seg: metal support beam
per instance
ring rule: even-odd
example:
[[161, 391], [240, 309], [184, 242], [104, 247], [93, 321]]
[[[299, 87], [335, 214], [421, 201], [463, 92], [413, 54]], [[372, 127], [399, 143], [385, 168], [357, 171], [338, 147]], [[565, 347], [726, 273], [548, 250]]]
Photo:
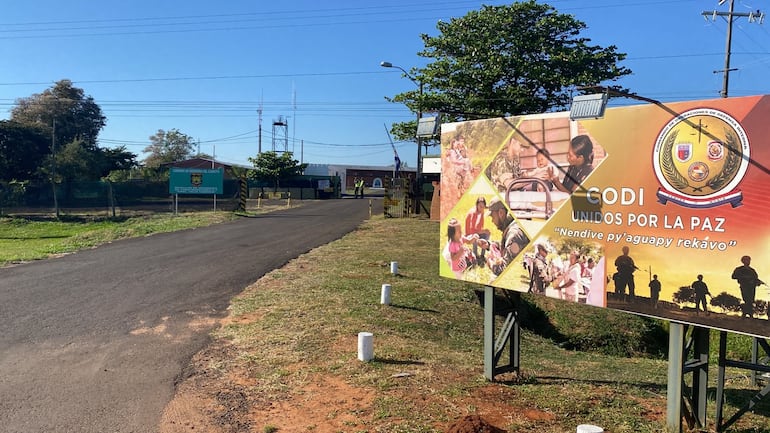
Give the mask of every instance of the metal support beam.
[[[696, 425], [701, 428], [706, 426], [706, 415], [708, 383], [709, 351], [709, 339], [710, 329], [699, 327], [693, 327], [691, 335], [691, 341], [692, 349], [691, 358], [686, 361], [683, 370], [683, 374], [692, 373], [692, 385], [689, 391], [689, 399], [684, 400], [689, 405], [691, 417], [688, 417], [694, 425], [689, 425], [690, 429]], [[691, 353], [688, 349], [687, 354]]]
[[[507, 372], [518, 372], [520, 368], [520, 353], [521, 333], [518, 312], [520, 301], [520, 293], [504, 290], [509, 305], [504, 309], [496, 307], [494, 287], [486, 286], [484, 290], [484, 374], [486, 379], [494, 381], [496, 375]], [[495, 318], [497, 313], [506, 314], [506, 318], [501, 327], [499, 335], [495, 336]], [[504, 365], [499, 364], [506, 345], [509, 349], [508, 364]]]
[[671, 322], [669, 334], [667, 404], [667, 420], [666, 424], [668, 432], [675, 433], [681, 432], [682, 402], [683, 376], [682, 367], [684, 364], [684, 347], [685, 325]]
[[[743, 369], [752, 371], [752, 377], [755, 377], [755, 372], [760, 371], [766, 373], [770, 373], [770, 366], [758, 363], [756, 354], [752, 354], [752, 363], [730, 360], [726, 359], [727, 332], [721, 331], [720, 338], [716, 403], [716, 432], [724, 432], [744, 414], [754, 409], [757, 403], [770, 394], [770, 383], [768, 383], [728, 420], [723, 423], [723, 413], [725, 397], [724, 398], [725, 372], [727, 367]], [[755, 338], [755, 343], [765, 352], [766, 356], [770, 356], [770, 344], [764, 339]]]
[[[696, 426], [702, 427], [706, 425], [706, 416], [708, 381], [709, 339], [709, 332], [708, 328], [693, 327], [690, 338], [685, 345], [685, 339], [688, 326], [671, 322], [669, 340], [669, 355], [667, 401], [667, 431], [672, 432], [682, 432], [682, 417], [686, 418], [689, 428]], [[693, 373], [692, 386], [688, 388], [684, 376], [689, 373]], [[688, 357], [692, 350], [692, 357]]]

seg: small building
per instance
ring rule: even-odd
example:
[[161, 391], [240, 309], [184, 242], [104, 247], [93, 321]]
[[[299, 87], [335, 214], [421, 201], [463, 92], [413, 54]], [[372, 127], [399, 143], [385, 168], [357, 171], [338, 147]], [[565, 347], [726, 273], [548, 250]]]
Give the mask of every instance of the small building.
[[[385, 188], [385, 180], [393, 178], [395, 171], [394, 165], [386, 166], [339, 165], [315, 164], [309, 164], [305, 172], [306, 175], [328, 176], [339, 176], [344, 189], [354, 189], [354, 181], [356, 177], [364, 179], [366, 187], [371, 188]], [[402, 177], [409, 177], [414, 178], [416, 174], [416, 169], [409, 167], [403, 167], [400, 171]]]

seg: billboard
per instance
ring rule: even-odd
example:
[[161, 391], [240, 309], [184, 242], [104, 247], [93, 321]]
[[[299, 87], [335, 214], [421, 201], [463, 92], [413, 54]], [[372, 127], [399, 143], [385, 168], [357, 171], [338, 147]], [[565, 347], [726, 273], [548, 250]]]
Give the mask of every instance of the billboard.
[[770, 278], [770, 227], [768, 223], [770, 183], [770, 96], [747, 97], [608, 108], [602, 119], [572, 121], [566, 112], [469, 121], [442, 125], [441, 142], [442, 154], [440, 276], [723, 330], [770, 338], [769, 289], [762, 278]]
[[170, 169], [169, 182], [169, 194], [223, 194], [223, 182], [224, 172], [222, 168], [205, 169], [197, 168], [181, 168], [173, 167]]

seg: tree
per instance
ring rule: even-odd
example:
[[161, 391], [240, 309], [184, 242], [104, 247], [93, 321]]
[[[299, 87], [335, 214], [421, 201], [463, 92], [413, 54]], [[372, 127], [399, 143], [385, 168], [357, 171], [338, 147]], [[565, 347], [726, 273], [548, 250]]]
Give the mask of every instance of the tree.
[[55, 168], [56, 182], [61, 181], [68, 182], [78, 180], [96, 180], [100, 178], [101, 154], [89, 151], [84, 143], [79, 140], [75, 140], [67, 144], [55, 154]]
[[179, 161], [187, 159], [193, 155], [195, 146], [191, 137], [181, 132], [177, 129], [172, 129], [167, 132], [160, 128], [155, 135], [149, 137], [151, 144], [143, 150], [149, 154], [144, 162], [147, 167], [158, 168], [161, 164]]
[[740, 299], [726, 292], [722, 292], [716, 296], [712, 297], [710, 304], [713, 306], [720, 308], [724, 312], [728, 311], [735, 312], [740, 311], [741, 301]]
[[101, 162], [100, 178], [109, 176], [113, 172], [129, 172], [138, 166], [137, 155], [127, 150], [125, 146], [119, 146], [119, 147], [108, 149], [102, 149]]
[[51, 139], [48, 131], [37, 126], [29, 126], [13, 121], [0, 120], [0, 181], [8, 181], [17, 180], [22, 181], [36, 179], [39, 175], [39, 169], [50, 152]]
[[[433, 60], [423, 68], [413, 68], [410, 73], [423, 88], [422, 96], [418, 89], [399, 94], [388, 100], [406, 105], [413, 111], [446, 113], [449, 121], [465, 120], [472, 118], [507, 116], [544, 112], [568, 107], [573, 93], [579, 87], [615, 80], [632, 72], [628, 69], [617, 65], [626, 55], [616, 52], [616, 46], [602, 47], [590, 44], [591, 40], [579, 35], [587, 26], [572, 15], [558, 13], [553, 7], [530, 0], [499, 6], [485, 6], [462, 17], [438, 22], [439, 36], [420, 35], [426, 48], [417, 55]], [[416, 121], [392, 125], [393, 134], [400, 140], [415, 139]]]
[[0, 181], [0, 216], [3, 215], [3, 208], [17, 205], [21, 203], [24, 197], [27, 185], [27, 181], [16, 181], [14, 180], [9, 182]]
[[96, 148], [97, 138], [99, 133], [106, 123], [106, 119], [103, 115], [101, 109], [91, 96], [85, 96], [84, 90], [73, 86], [70, 80], [65, 79], [59, 81], [51, 88], [27, 98], [21, 98], [17, 100], [17, 106], [11, 110], [11, 120], [28, 125], [38, 125], [55, 132], [55, 146], [63, 146], [76, 140], [80, 140], [89, 151]]
[[279, 153], [274, 151], [269, 151], [258, 154], [256, 158], [249, 158], [249, 161], [253, 163], [255, 169], [249, 172], [249, 177], [259, 180], [272, 182], [276, 191], [280, 185], [280, 181], [295, 176], [301, 175], [308, 166], [306, 163], [300, 165], [299, 161], [293, 159], [293, 152], [287, 152]]
[[681, 286], [678, 291], [674, 293], [673, 297], [673, 301], [678, 304], [691, 303], [695, 303], [695, 291], [689, 286]]
[[107, 122], [99, 106], [91, 96], [86, 96], [84, 90], [73, 86], [71, 80], [59, 80], [52, 88], [41, 93], [17, 100], [17, 106], [12, 109], [11, 116], [14, 135], [11, 145], [15, 154], [25, 154], [25, 165], [35, 164], [35, 172], [51, 174], [55, 173], [58, 180], [92, 180], [101, 178], [113, 171], [132, 167], [136, 165], [136, 155], [126, 151], [125, 146], [107, 150], [97, 146], [97, 136]]

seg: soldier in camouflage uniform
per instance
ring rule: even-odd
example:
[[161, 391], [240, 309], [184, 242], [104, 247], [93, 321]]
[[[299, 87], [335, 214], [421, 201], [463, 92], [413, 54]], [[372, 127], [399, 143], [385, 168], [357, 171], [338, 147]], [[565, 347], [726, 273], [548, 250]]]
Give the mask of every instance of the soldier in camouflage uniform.
[[550, 270], [550, 265], [546, 259], [548, 252], [544, 244], [538, 243], [536, 246], [536, 254], [533, 260], [530, 279], [529, 293], [545, 294], [546, 288], [552, 280]]
[[521, 177], [520, 158], [519, 154], [521, 149], [521, 144], [517, 139], [512, 137], [507, 145], [495, 158], [487, 168], [485, 174], [497, 188], [499, 192], [506, 192], [512, 181]]
[[526, 246], [529, 242], [529, 239], [514, 219], [508, 212], [503, 203], [496, 196], [489, 204], [487, 213], [495, 225], [502, 232], [501, 241], [488, 241], [480, 239], [479, 244], [481, 247], [489, 250], [487, 262], [493, 274], [498, 275], [505, 269]]

